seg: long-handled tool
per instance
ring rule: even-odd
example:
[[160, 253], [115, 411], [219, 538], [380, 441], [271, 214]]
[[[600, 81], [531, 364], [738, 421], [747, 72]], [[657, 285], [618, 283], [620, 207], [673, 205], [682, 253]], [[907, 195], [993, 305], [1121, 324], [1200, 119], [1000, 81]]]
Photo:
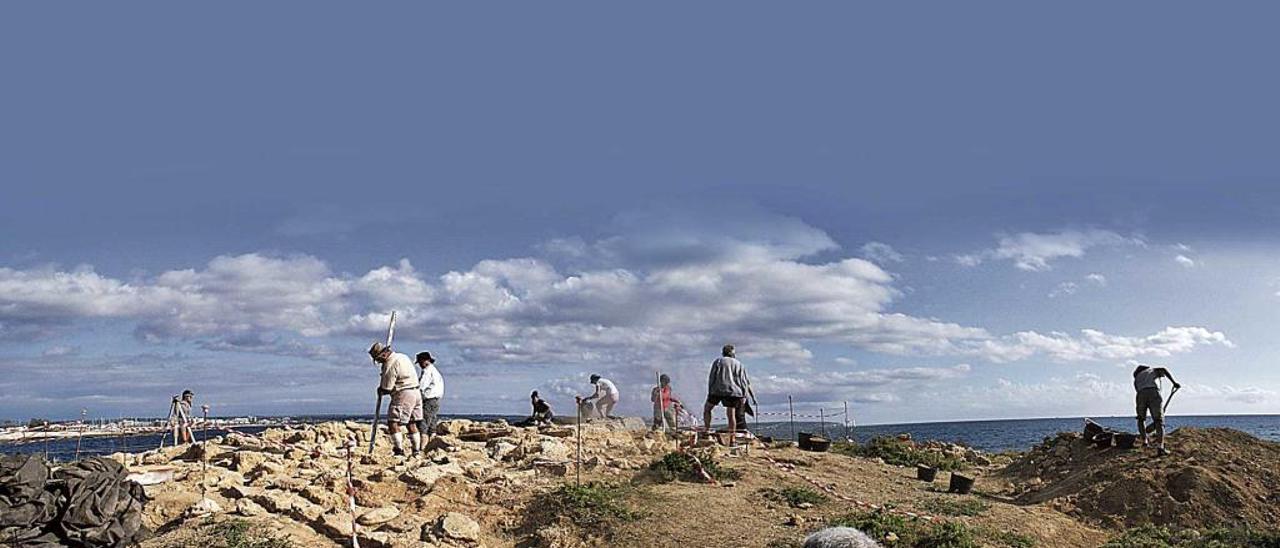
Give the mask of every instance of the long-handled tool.
[[[373, 454], [375, 448], [382, 405], [383, 394], [379, 391], [377, 397], [375, 408], [375, 413], [372, 425], [369, 450], [369, 455]], [[386, 341], [386, 348], [390, 349], [393, 339], [396, 316], [396, 312], [393, 310], [390, 317]]]

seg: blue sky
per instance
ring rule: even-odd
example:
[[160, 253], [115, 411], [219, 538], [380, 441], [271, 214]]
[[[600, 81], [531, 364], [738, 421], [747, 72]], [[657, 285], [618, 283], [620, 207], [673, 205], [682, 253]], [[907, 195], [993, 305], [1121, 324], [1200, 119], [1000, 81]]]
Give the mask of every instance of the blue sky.
[[654, 371], [670, 372], [685, 399], [702, 399], [706, 367], [724, 342], [736, 342], [768, 409], [780, 409], [789, 393], [807, 409], [850, 401], [860, 422], [1131, 413], [1129, 372], [1134, 362], [1167, 364], [1186, 386], [1177, 405], [1182, 413], [1280, 413], [1280, 376], [1275, 369], [1280, 273], [1275, 222], [1280, 212], [1280, 76], [1270, 68], [1280, 41], [1271, 28], [1280, 8], [1263, 2], [1208, 6], [1186, 2], [1053, 6], [1006, 2], [916, 4], [814, 3], [798, 7], [751, 2], [624, 6], [593, 3], [350, 7], [337, 4], [279, 2], [245, 9], [151, 3], [104, 6], [7, 5], [0, 9], [0, 345], [0, 417], [158, 414], [170, 395], [189, 387], [223, 414], [369, 412], [375, 370], [363, 353], [395, 308], [402, 351], [433, 350], [449, 383], [445, 412], [524, 412], [528, 390], [541, 389], [562, 409], [596, 371], [622, 384], [625, 411], [642, 413]]

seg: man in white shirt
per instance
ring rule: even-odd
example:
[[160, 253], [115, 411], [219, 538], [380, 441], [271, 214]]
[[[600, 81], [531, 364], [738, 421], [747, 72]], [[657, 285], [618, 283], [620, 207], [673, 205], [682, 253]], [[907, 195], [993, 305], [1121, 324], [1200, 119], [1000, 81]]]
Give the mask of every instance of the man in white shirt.
[[595, 408], [598, 415], [603, 418], [613, 419], [612, 411], [620, 399], [620, 395], [616, 386], [610, 380], [602, 378], [599, 374], [594, 374], [590, 376], [590, 382], [594, 385], [595, 389], [594, 393], [590, 396], [579, 398], [579, 402], [588, 402], [595, 401]]
[[421, 451], [421, 440], [416, 424], [422, 417], [421, 394], [418, 390], [418, 378], [408, 357], [401, 353], [393, 352], [391, 348], [375, 342], [369, 350], [372, 359], [381, 366], [381, 378], [377, 393], [391, 396], [387, 419], [394, 447], [394, 453], [398, 456], [405, 455], [401, 427], [407, 425], [414, 452]]
[[423, 445], [434, 434], [438, 420], [440, 401], [444, 394], [444, 380], [435, 365], [435, 360], [430, 352], [425, 351], [417, 354], [415, 360], [421, 371], [419, 375], [419, 384], [422, 400], [422, 418], [418, 423], [418, 429], [423, 439]]
[[[1137, 423], [1143, 446], [1149, 446], [1148, 430], [1156, 432], [1157, 453], [1161, 456], [1168, 454], [1164, 446], [1164, 440], [1165, 434], [1163, 416], [1163, 401], [1158, 382], [1161, 377], [1169, 378], [1174, 389], [1180, 388], [1180, 384], [1176, 382], [1168, 370], [1162, 367], [1153, 368], [1145, 365], [1138, 365], [1133, 373], [1136, 396]], [[1145, 423], [1148, 410], [1152, 416], [1153, 422], [1149, 429]]]

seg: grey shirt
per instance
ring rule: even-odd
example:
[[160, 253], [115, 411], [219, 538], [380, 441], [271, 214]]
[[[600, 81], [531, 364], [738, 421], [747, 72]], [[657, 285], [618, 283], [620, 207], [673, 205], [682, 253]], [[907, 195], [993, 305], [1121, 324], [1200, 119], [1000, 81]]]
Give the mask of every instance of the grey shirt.
[[1134, 377], [1134, 384], [1135, 390], [1139, 391], [1150, 388], [1159, 389], [1157, 381], [1162, 375], [1157, 372], [1159, 368], [1148, 368], [1137, 373]]
[[713, 363], [709, 374], [708, 385], [708, 396], [717, 396], [746, 397], [749, 391], [750, 383], [745, 368], [738, 359], [731, 357], [719, 357]]

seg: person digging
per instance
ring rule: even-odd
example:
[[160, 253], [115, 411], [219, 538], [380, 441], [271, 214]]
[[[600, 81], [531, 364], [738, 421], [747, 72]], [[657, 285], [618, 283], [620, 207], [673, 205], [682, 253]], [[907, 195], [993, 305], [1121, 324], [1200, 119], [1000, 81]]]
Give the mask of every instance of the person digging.
[[418, 377], [408, 356], [396, 352], [381, 343], [375, 342], [369, 350], [370, 357], [381, 366], [381, 379], [377, 390], [380, 395], [390, 395], [391, 399], [388, 411], [388, 428], [392, 438], [394, 454], [398, 456], [406, 455], [401, 429], [407, 425], [413, 452], [418, 453], [422, 448], [422, 440], [416, 424], [423, 419], [422, 395], [418, 388]]
[[611, 419], [617, 418], [611, 414], [620, 399], [620, 394], [615, 384], [597, 374], [592, 374], [589, 379], [594, 388], [593, 394], [589, 396], [576, 398], [581, 403], [593, 403], [595, 412], [600, 418]]
[[[1175, 391], [1181, 387], [1172, 376], [1167, 369], [1160, 367], [1153, 368], [1146, 365], [1139, 365], [1133, 372], [1136, 401], [1137, 422], [1138, 430], [1141, 436], [1143, 448], [1149, 446], [1148, 433], [1156, 432], [1156, 444], [1158, 456], [1164, 456], [1169, 454], [1164, 445], [1165, 434], [1163, 406], [1164, 401], [1160, 391], [1158, 380], [1162, 378], [1169, 378]], [[1149, 411], [1152, 418], [1152, 424], [1148, 426], [1145, 419]]]

